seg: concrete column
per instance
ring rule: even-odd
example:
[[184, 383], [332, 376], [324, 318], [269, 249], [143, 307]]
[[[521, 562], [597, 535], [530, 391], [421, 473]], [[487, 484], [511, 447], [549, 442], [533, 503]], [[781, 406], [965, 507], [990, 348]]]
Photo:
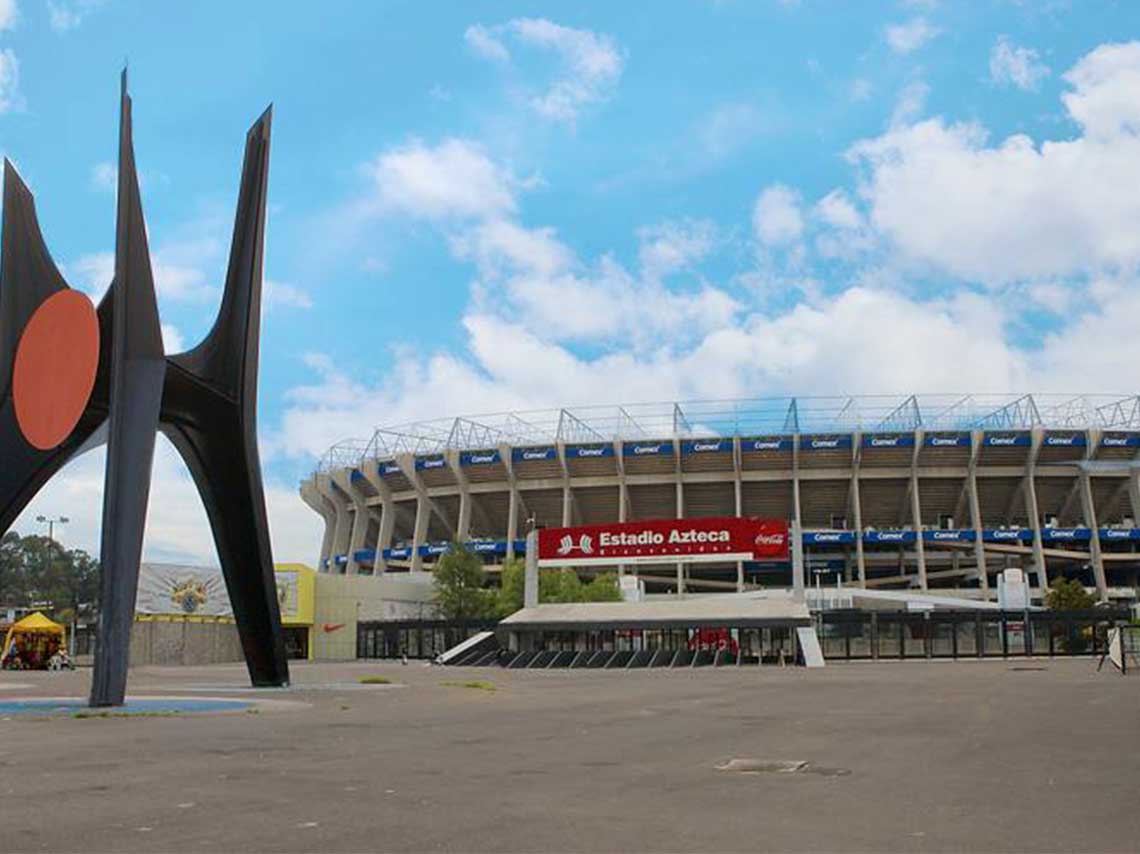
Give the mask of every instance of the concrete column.
[[346, 497], [335, 485], [329, 475], [318, 475], [318, 489], [332, 505], [335, 514], [336, 522], [329, 555], [329, 570], [333, 572], [338, 571], [334, 558], [347, 552], [351, 534], [351, 521], [348, 509], [348, 501]]
[[380, 575], [387, 571], [387, 561], [384, 557], [384, 551], [392, 546], [395, 520], [396, 515], [394, 505], [391, 501], [385, 501], [381, 506], [381, 516], [377, 540], [375, 545], [376, 555], [374, 566], [374, 573]]
[[1043, 431], [1038, 428], [1033, 431], [1032, 438], [1032, 444], [1026, 477], [1025, 496], [1027, 512], [1033, 533], [1033, 564], [1042, 596], [1044, 596], [1048, 583], [1046, 559], [1044, 555], [1041, 531], [1041, 520], [1035, 488], [1035, 466], [1037, 454], [1043, 439]]
[[526, 546], [524, 580], [524, 608], [536, 607], [539, 602], [538, 547], [538, 530], [529, 530], [526, 539]]
[[1080, 492], [1085, 524], [1091, 529], [1090, 545], [1091, 559], [1097, 591], [1098, 600], [1105, 603], [1108, 599], [1107, 584], [1102, 552], [1099, 537], [1099, 531], [1091, 487], [1091, 480], [1087, 471], [1082, 471], [1080, 475]]
[[419, 495], [417, 499], [412, 547], [411, 566], [411, 571], [423, 571], [423, 559], [419, 552], [419, 546], [426, 544], [428, 527], [431, 511], [430, 504], [425, 496]]
[[374, 487], [381, 499], [381, 516], [376, 545], [376, 556], [374, 566], [374, 574], [382, 574], [388, 570], [387, 562], [383, 557], [383, 550], [391, 547], [396, 517], [395, 503], [392, 499], [392, 493], [387, 484], [380, 475], [378, 467], [375, 461], [369, 461], [367, 465], [362, 466], [363, 473], [367, 481]]
[[792, 474], [793, 496], [793, 518], [790, 525], [792, 566], [793, 596], [798, 601], [804, 601], [805, 581], [805, 571], [802, 536], [802, 529], [800, 503], [800, 487], [798, 473], [798, 466], [800, 438], [799, 434], [794, 434], [793, 439], [793, 459]]
[[518, 527], [517, 528], [518, 506], [518, 488], [512, 483], [509, 490], [508, 509], [507, 538], [507, 550], [506, 554], [508, 559], [515, 557], [514, 544], [517, 539]]
[[302, 483], [300, 493], [303, 501], [320, 516], [324, 522], [324, 527], [318, 560], [318, 571], [323, 571], [325, 567], [325, 561], [330, 557], [336, 524], [336, 513], [331, 501], [317, 488], [316, 476]]
[[862, 537], [863, 526], [861, 506], [860, 474], [861, 452], [861, 433], [856, 433], [853, 442], [857, 450], [854, 460], [850, 489], [851, 493], [852, 518], [855, 534], [855, 556], [858, 585], [861, 589], [866, 587], [866, 567], [864, 545]]
[[345, 574], [354, 575], [359, 574], [359, 564], [355, 557], [356, 552], [363, 549], [370, 516], [365, 497], [352, 484], [350, 470], [343, 469], [333, 473], [333, 481], [348, 498], [353, 507], [352, 520], [346, 553], [347, 559], [345, 567]]
[[915, 432], [915, 449], [913, 454], [910, 481], [910, 497], [912, 521], [912, 526], [916, 533], [915, 549], [917, 562], [918, 576], [920, 587], [924, 591], [928, 589], [927, 567], [926, 565], [918, 474], [918, 455], [921, 448], [924, 436], [924, 431], [918, 428]]
[[[742, 490], [740, 456], [740, 442], [739, 437], [734, 437], [733, 442], [734, 474], [734, 498], [735, 516], [739, 519], [742, 515]], [[737, 592], [744, 592], [745, 588], [744, 562], [739, 560], [736, 564], [737, 576], [736, 582]]]
[[[621, 441], [614, 441], [613, 443], [618, 483], [619, 498], [618, 505], [618, 523], [624, 523], [628, 521], [628, 508], [629, 500], [627, 487], [625, 479], [622, 445]], [[619, 579], [627, 573], [627, 565], [619, 564], [617, 568]]]
[[563, 484], [562, 513], [562, 527], [570, 527], [572, 524], [572, 494], [570, 486], [568, 482]]
[[805, 598], [805, 561], [803, 545], [803, 533], [800, 523], [794, 519], [789, 528], [789, 532], [791, 539], [791, 549], [793, 584], [793, 597], [796, 601], [803, 602]]
[[470, 537], [471, 497], [467, 490], [460, 491], [460, 500], [457, 529], [457, 540], [461, 543], [467, 542]]
[[982, 435], [981, 431], [974, 431], [971, 436], [971, 455], [967, 475], [968, 500], [972, 526], [974, 531], [974, 554], [980, 585], [983, 591], [989, 591], [988, 573], [983, 535], [984, 531], [984, 521], [981, 516], [977, 485], [976, 469], [977, 459], [981, 447]]
[[[675, 502], [676, 514], [676, 518], [680, 519], [684, 517], [684, 503], [683, 486], [679, 470], [675, 474], [676, 504]], [[685, 564], [679, 561], [676, 565], [677, 589], [679, 598], [685, 594]], [[679, 466], [679, 454], [677, 457]]]

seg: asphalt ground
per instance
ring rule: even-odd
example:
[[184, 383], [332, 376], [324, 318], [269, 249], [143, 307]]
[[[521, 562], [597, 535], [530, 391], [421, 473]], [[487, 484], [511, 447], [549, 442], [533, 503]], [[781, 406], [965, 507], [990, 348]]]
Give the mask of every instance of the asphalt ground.
[[[132, 696], [250, 697], [256, 711], [135, 717], [0, 717], [0, 851], [878, 851], [1140, 851], [1140, 677], [1095, 672], [1095, 660], [1077, 660], [851, 663], [810, 671], [794, 668], [699, 669], [678, 672], [518, 671], [373, 663], [293, 665], [294, 687], [285, 691], [247, 692], [243, 667], [145, 668], [131, 671]], [[85, 695], [91, 673], [0, 673], [0, 703], [23, 697]], [[393, 685], [364, 686], [357, 679], [385, 675]], [[746, 770], [717, 770], [733, 758]], [[486, 679], [490, 686], [446, 684]]]

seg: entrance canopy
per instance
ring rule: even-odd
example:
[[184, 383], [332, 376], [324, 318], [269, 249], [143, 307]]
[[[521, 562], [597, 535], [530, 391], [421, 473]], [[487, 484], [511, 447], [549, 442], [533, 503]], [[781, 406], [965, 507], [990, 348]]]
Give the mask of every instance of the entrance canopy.
[[3, 644], [3, 651], [8, 649], [14, 637], [18, 635], [45, 635], [63, 637], [65, 631], [63, 626], [51, 620], [38, 611], [12, 624], [8, 631]]
[[768, 598], [760, 596], [713, 596], [680, 600], [646, 602], [545, 604], [520, 610], [501, 621], [500, 629], [512, 631], [577, 631], [615, 628], [630, 629], [680, 628], [699, 626], [763, 627], [784, 626], [810, 626], [810, 612], [804, 603], [784, 598]]

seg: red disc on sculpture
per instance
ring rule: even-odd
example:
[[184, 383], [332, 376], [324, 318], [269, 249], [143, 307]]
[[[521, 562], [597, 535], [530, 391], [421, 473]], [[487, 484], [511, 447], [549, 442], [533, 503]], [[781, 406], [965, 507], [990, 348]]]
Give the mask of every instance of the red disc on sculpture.
[[61, 444], [75, 428], [87, 405], [94, 385], [99, 359], [99, 323], [93, 304], [85, 294], [74, 290], [62, 290], [52, 295], [39, 306], [23, 330], [17, 349], [13, 368], [12, 393], [17, 423], [26, 440], [38, 450], [49, 450]]

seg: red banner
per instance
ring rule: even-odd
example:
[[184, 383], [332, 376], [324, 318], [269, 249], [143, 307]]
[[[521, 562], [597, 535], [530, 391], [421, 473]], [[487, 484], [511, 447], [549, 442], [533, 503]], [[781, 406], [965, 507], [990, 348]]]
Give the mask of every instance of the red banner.
[[596, 564], [670, 562], [680, 558], [690, 563], [735, 560], [787, 561], [789, 554], [788, 526], [785, 520], [748, 517], [706, 517], [690, 519], [648, 520], [636, 522], [561, 528], [541, 529], [538, 533], [538, 557], [540, 564], [548, 566]]

